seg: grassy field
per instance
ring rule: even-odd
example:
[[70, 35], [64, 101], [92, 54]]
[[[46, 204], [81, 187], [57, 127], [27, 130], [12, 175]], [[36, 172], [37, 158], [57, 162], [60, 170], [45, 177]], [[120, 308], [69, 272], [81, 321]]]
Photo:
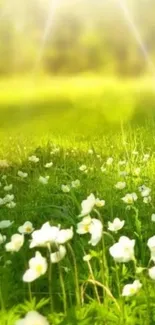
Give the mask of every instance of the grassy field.
[[[154, 259], [155, 241], [154, 234], [155, 208], [154, 204], [155, 194], [154, 184], [155, 174], [155, 131], [154, 127], [155, 99], [154, 86], [150, 80], [123, 81], [89, 77], [66, 78], [33, 80], [35, 81], [16, 79], [1, 81], [0, 112], [1, 157], [0, 164], [0, 234], [1, 249], [0, 270], [0, 325], [7, 325], [74, 325], [85, 325], [89, 324], [102, 325], [153, 325], [155, 321], [155, 281]], [[47, 239], [52, 230], [48, 224], [45, 232], [39, 233], [39, 241], [34, 248], [30, 248], [35, 231], [47, 222], [54, 226], [70, 230], [60, 234], [61, 240]], [[49, 320], [41, 319], [38, 314], [19, 322], [26, 314], [35, 309]], [[27, 283], [23, 276], [29, 268], [35, 279]], [[40, 252], [44, 259], [29, 264], [29, 260], [35, 257], [36, 251]], [[114, 246], [122, 236], [129, 237], [120, 245]], [[10, 242], [12, 234], [22, 234], [18, 239], [13, 238]], [[27, 221], [32, 222], [27, 227], [18, 229]], [[2, 220], [9, 220], [13, 223], [8, 227]], [[112, 223], [115, 218], [121, 219], [117, 225]], [[129, 287], [124, 286], [131, 284], [136, 280], [140, 281]], [[59, 249], [66, 250], [64, 258]], [[58, 263], [52, 263], [54, 257]], [[95, 241], [89, 243], [90, 238]], [[50, 255], [58, 251], [57, 255]]]

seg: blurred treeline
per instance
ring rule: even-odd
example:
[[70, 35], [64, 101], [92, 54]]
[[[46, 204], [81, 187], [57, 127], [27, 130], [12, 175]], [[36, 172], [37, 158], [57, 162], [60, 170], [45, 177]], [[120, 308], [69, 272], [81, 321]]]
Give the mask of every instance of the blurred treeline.
[[[120, 1], [127, 5], [139, 31], [140, 31], [144, 44], [151, 58], [155, 60], [155, 0], [49, 0], [0, 0], [0, 75], [23, 73], [32, 72], [38, 62], [38, 68], [42, 71], [49, 74], [66, 74], [86, 72], [101, 73], [107, 75], [128, 76], [139, 76], [146, 73], [148, 68], [143, 53], [135, 39], [132, 31], [119, 5]], [[54, 9], [54, 2], [58, 4]], [[50, 6], [53, 1], [52, 11]]]

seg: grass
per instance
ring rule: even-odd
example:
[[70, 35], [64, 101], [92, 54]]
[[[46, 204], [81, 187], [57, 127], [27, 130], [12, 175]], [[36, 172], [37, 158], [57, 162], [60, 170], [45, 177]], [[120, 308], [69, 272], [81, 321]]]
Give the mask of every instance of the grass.
[[[8, 243], [11, 235], [18, 232], [18, 227], [28, 220], [32, 222], [35, 229], [39, 229], [45, 222], [50, 221], [52, 225], [61, 224], [63, 229], [73, 226], [74, 236], [67, 246], [67, 256], [58, 264], [52, 264], [51, 277], [48, 272], [32, 283], [30, 287], [22, 281], [22, 277], [28, 266], [28, 262], [35, 254], [36, 250], [40, 251], [44, 257], [48, 256], [45, 248], [28, 249], [30, 236], [25, 235], [25, 243], [18, 252], [10, 253], [5, 250], [5, 243], [0, 246], [1, 254], [0, 267], [1, 301], [1, 310], [0, 315], [1, 325], [15, 325], [16, 320], [23, 317], [29, 310], [37, 310], [48, 317], [49, 325], [62, 324], [67, 325], [71, 324], [86, 325], [90, 323], [112, 325], [118, 324], [153, 325], [155, 321], [154, 306], [155, 308], [154, 281], [148, 276], [148, 269], [154, 264], [150, 261], [150, 254], [147, 244], [147, 240], [154, 235], [154, 224], [151, 220], [151, 215], [155, 213], [154, 198], [155, 159], [154, 106], [154, 91], [150, 81], [128, 81], [124, 84], [120, 81], [104, 81], [100, 78], [90, 79], [78, 77], [66, 80], [61, 79], [38, 81], [31, 87], [26, 86], [31, 82], [22, 80], [11, 80], [9, 90], [7, 81], [1, 81], [1, 87], [4, 91], [0, 99], [1, 129], [1, 157], [8, 160], [9, 168], [0, 167], [0, 177], [2, 185], [0, 189], [0, 198], [5, 196], [4, 186], [13, 184], [12, 192], [15, 197], [16, 206], [10, 210], [6, 205], [0, 207], [1, 220], [8, 219], [15, 222], [10, 227], [1, 231], [7, 238]], [[80, 236], [76, 232], [82, 201], [93, 192], [95, 196], [105, 200], [105, 206], [91, 211], [91, 216], [102, 221], [104, 228], [104, 234], [97, 246], [93, 247], [88, 243], [89, 235]], [[127, 263], [116, 263], [110, 254], [108, 249], [123, 235], [136, 240], [135, 250], [136, 264], [131, 260]], [[123, 298], [121, 293], [125, 284], [131, 283], [138, 278], [142, 284], [142, 288], [132, 297]], [[125, 221], [125, 226], [117, 233], [113, 233], [108, 230], [108, 222], [117, 217]], [[138, 199], [130, 210], [121, 199], [127, 193], [137, 192]], [[151, 189], [151, 200], [148, 204], [144, 203], [138, 188], [144, 184]], [[64, 193], [61, 188], [62, 184], [70, 185], [76, 179], [80, 180], [80, 187], [71, 189], [68, 193]], [[115, 189], [115, 184], [119, 181], [126, 181], [126, 188], [122, 190]], [[44, 185], [39, 182], [39, 176], [50, 176], [48, 184]], [[33, 154], [40, 158], [36, 164], [29, 161], [27, 157]], [[22, 180], [18, 175], [19, 170], [28, 173], [28, 177]], [[88, 263], [83, 261], [84, 253], [91, 254], [92, 258]], [[88, 173], [78, 170], [82, 164], [87, 165]], [[107, 166], [106, 162], [109, 157], [113, 157], [114, 161], [111, 166]], [[45, 164], [52, 161], [54, 165], [49, 169], [45, 169]], [[128, 176], [121, 176], [120, 171], [128, 171]], [[148, 161], [144, 161], [144, 154], [150, 154]], [[135, 168], [140, 168], [140, 175], [135, 175]], [[120, 166], [119, 161], [126, 160], [125, 165]], [[136, 271], [140, 268], [144, 268], [141, 273]], [[54, 152], [55, 144], [59, 150]], [[92, 154], [88, 153], [88, 149], [92, 149]], [[51, 312], [51, 295], [53, 302]], [[138, 151], [137, 156], [132, 153]], [[102, 165], [106, 170], [102, 171]], [[7, 178], [3, 179], [5, 174]]]

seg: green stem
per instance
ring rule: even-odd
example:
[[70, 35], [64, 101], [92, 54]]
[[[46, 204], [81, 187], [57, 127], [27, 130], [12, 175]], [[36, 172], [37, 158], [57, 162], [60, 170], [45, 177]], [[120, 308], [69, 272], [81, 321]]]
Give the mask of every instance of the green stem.
[[32, 301], [32, 296], [31, 283], [28, 283], [28, 287], [29, 299], [31, 303]]
[[98, 293], [97, 286], [95, 284], [95, 279], [91, 265], [89, 261], [87, 262], [89, 270], [89, 271], [93, 281], [94, 281], [94, 289], [98, 303], [100, 304], [101, 302], [100, 303], [100, 298]]
[[52, 265], [50, 257], [51, 252], [51, 248], [52, 247], [48, 246], [49, 258], [49, 262], [48, 277], [49, 291], [50, 305], [50, 309], [52, 313], [54, 309], [53, 299], [52, 286]]
[[74, 279], [75, 277], [75, 291], [77, 303], [78, 307], [81, 303], [80, 294], [79, 281], [78, 276], [78, 272], [75, 256], [73, 250], [70, 244], [68, 242], [68, 247], [70, 251], [72, 257], [74, 270], [75, 275]]
[[63, 301], [64, 312], [66, 316], [67, 310], [67, 299], [66, 294], [64, 281], [63, 276], [62, 269], [60, 263], [58, 263], [59, 274], [61, 287], [62, 291]]

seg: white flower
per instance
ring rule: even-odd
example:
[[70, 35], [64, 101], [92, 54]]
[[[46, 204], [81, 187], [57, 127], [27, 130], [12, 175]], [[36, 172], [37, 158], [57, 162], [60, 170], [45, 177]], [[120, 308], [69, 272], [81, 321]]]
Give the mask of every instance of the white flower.
[[48, 265], [47, 262], [46, 258], [43, 257], [40, 252], [36, 252], [34, 257], [29, 260], [29, 268], [25, 273], [23, 276], [23, 281], [26, 282], [31, 282], [35, 280], [46, 273]]
[[67, 185], [62, 184], [61, 186], [61, 190], [65, 193], [69, 193], [70, 191], [70, 187], [71, 186]]
[[121, 177], [125, 177], [128, 176], [128, 172], [126, 171], [120, 171], [119, 174]]
[[91, 238], [89, 242], [92, 246], [96, 246], [101, 239], [102, 236], [103, 226], [100, 220], [93, 218], [92, 218], [89, 216], [85, 217], [84, 217], [82, 221], [77, 224], [77, 233], [81, 235], [84, 234], [89, 233], [91, 234]]
[[53, 155], [60, 152], [60, 148], [59, 147], [55, 147], [55, 149], [54, 147], [50, 154]]
[[154, 266], [148, 270], [150, 278], [153, 280], [155, 280], [155, 266]]
[[119, 189], [120, 190], [124, 189], [126, 186], [126, 182], [117, 182], [115, 186], [115, 188]]
[[151, 217], [151, 221], [154, 222], [155, 222], [155, 214], [152, 214]]
[[151, 255], [151, 261], [152, 259], [155, 263], [155, 236], [153, 236], [149, 238], [147, 244], [148, 248], [149, 247]]
[[23, 225], [18, 228], [18, 231], [22, 234], [29, 234], [33, 232], [34, 228], [33, 229], [33, 224], [31, 222], [27, 221], [23, 224]]
[[61, 244], [58, 248], [58, 251], [50, 254], [50, 258], [52, 263], [57, 263], [63, 259], [65, 257], [66, 253], [66, 248], [62, 245]]
[[147, 196], [149, 197], [144, 197], [143, 200], [144, 203], [146, 204], [150, 203], [152, 199], [151, 200], [151, 196]]
[[111, 157], [109, 157], [106, 162], [106, 163], [108, 166], [112, 165], [114, 159]]
[[87, 198], [88, 199], [83, 200], [81, 204], [82, 211], [81, 212], [81, 216], [83, 216], [87, 215], [91, 212], [94, 207], [96, 203], [96, 199], [94, 195], [94, 194], [91, 193]]
[[141, 196], [144, 197], [146, 197], [150, 195], [151, 189], [150, 188], [145, 186], [146, 185], [143, 185], [139, 187], [139, 191], [141, 192]]
[[7, 175], [3, 175], [2, 178], [2, 180], [6, 180], [7, 179]]
[[10, 201], [12, 202], [6, 204], [6, 206], [10, 209], [12, 209], [16, 207], [16, 203], [14, 201]]
[[112, 221], [114, 222], [108, 222], [108, 230], [113, 231], [111, 232], [116, 232], [121, 229], [122, 229], [125, 223], [125, 221], [123, 220], [118, 219], [120, 218], [116, 218]]
[[71, 186], [74, 188], [76, 188], [80, 187], [80, 180], [77, 179], [77, 180], [71, 182]]
[[93, 154], [93, 150], [91, 149], [89, 149], [88, 152], [88, 154], [92, 155]]
[[122, 296], [129, 297], [134, 295], [137, 294], [140, 289], [141, 289], [142, 285], [140, 281], [139, 280], [135, 280], [132, 284], [128, 284], [124, 286], [122, 293]]
[[123, 237], [120, 237], [119, 241], [112, 246], [110, 247], [109, 251], [111, 255], [114, 259], [116, 262], [123, 263], [129, 262], [129, 261], [134, 259], [134, 252], [135, 240], [131, 240], [127, 237], [125, 236], [121, 236]]
[[13, 223], [15, 221], [6, 220], [2, 220], [4, 221], [0, 221], [0, 229], [2, 229], [10, 227]]
[[123, 160], [118, 162], [119, 166], [127, 165], [125, 164], [127, 163], [126, 160]]
[[23, 172], [19, 170], [17, 174], [19, 177], [23, 178], [27, 178], [28, 177], [28, 173]]
[[18, 252], [23, 245], [24, 243], [24, 236], [19, 234], [14, 234], [13, 236], [12, 234], [11, 241], [5, 245], [6, 251], [13, 252]]
[[16, 321], [15, 325], [49, 325], [49, 323], [45, 317], [40, 314], [36, 311], [31, 311], [27, 313], [26, 317], [17, 321]]
[[73, 228], [72, 227], [69, 229], [60, 229], [57, 235], [56, 242], [58, 244], [63, 244], [67, 242], [72, 239], [74, 234], [73, 232]]
[[48, 162], [50, 163], [47, 163], [43, 166], [48, 169], [52, 167], [53, 166], [53, 162]]
[[47, 185], [49, 180], [49, 176], [44, 176], [46, 177], [40, 176], [39, 178], [39, 182], [44, 185]]
[[150, 157], [150, 154], [144, 154], [143, 159], [144, 162], [147, 162]]
[[101, 171], [102, 173], [106, 172], [106, 168], [103, 166], [101, 166]]
[[11, 191], [13, 187], [13, 185], [11, 183], [10, 185], [7, 185], [4, 187], [4, 191]]
[[98, 198], [96, 198], [95, 205], [95, 206], [99, 208], [105, 206], [105, 200], [101, 200]]
[[79, 170], [83, 172], [87, 172], [87, 166], [85, 165], [81, 165], [79, 168]]
[[138, 155], [138, 151], [135, 151], [135, 150], [131, 153], [136, 156]]
[[0, 244], [3, 244], [6, 240], [6, 236], [1, 234], [0, 232]]
[[127, 204], [133, 204], [137, 199], [138, 198], [136, 193], [129, 193], [131, 194], [127, 194], [121, 199]]
[[91, 260], [92, 256], [89, 254], [83, 256], [83, 261], [88, 262]]
[[56, 240], [59, 233], [59, 227], [51, 226], [50, 226], [49, 222], [46, 222], [39, 230], [35, 230], [32, 234], [32, 240], [30, 244], [30, 248], [36, 247], [39, 246], [49, 246], [47, 245], [52, 244], [56, 243]]
[[0, 160], [0, 168], [8, 168], [9, 166], [9, 164], [7, 160]]
[[31, 162], [35, 163], [39, 162], [39, 158], [34, 155], [31, 156], [27, 159]]
[[135, 176], [139, 176], [141, 171], [141, 169], [137, 167], [137, 168], [134, 169], [133, 174]]
[[3, 202], [4, 200], [4, 204], [12, 202], [14, 199], [14, 195], [12, 194], [8, 194], [4, 197]]

